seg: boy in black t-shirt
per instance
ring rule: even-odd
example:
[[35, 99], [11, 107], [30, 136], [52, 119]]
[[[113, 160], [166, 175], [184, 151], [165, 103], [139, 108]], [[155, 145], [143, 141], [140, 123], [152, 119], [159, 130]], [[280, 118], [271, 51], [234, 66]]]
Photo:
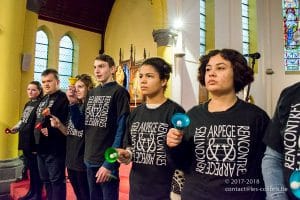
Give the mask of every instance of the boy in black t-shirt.
[[94, 62], [94, 74], [100, 85], [90, 91], [88, 94], [84, 104], [84, 112], [80, 111], [77, 103], [77, 99], [70, 89], [67, 93], [70, 104], [70, 109], [71, 119], [76, 129], [84, 129], [85, 139], [85, 144], [84, 161], [87, 168], [87, 174], [91, 200], [102, 199], [118, 200], [119, 188], [118, 167], [120, 166], [116, 163], [111, 164], [105, 161], [104, 156], [105, 150], [109, 147], [117, 148], [121, 146], [125, 127], [125, 121], [129, 111], [129, 95], [126, 89], [116, 83], [113, 79], [113, 75], [116, 71], [115, 63], [110, 56], [102, 54], [97, 57]]
[[38, 156], [38, 166], [41, 179], [45, 185], [47, 194], [47, 199], [52, 200], [62, 200], [66, 199], [65, 169], [66, 137], [57, 128], [51, 127], [50, 120], [50, 114], [52, 114], [59, 118], [62, 123], [66, 124], [68, 116], [68, 100], [65, 93], [59, 89], [59, 82], [58, 72], [54, 69], [47, 69], [42, 72], [42, 84], [44, 95], [40, 102], [36, 112], [36, 123], [34, 133]]
[[[300, 189], [299, 179], [300, 161], [299, 153], [300, 143], [299, 137], [300, 133], [300, 82], [286, 88], [282, 91], [278, 101], [274, 115], [268, 127], [264, 141], [268, 145], [263, 159], [262, 166], [263, 174], [266, 187], [267, 197], [269, 199], [279, 200], [290, 199], [300, 199], [299, 189]], [[294, 175], [296, 179], [294, 181]]]

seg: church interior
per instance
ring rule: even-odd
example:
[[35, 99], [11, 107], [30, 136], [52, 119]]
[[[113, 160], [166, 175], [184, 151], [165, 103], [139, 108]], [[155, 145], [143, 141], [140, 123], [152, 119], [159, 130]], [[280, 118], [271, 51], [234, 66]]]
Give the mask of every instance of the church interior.
[[[166, 96], [181, 105], [187, 110], [194, 106], [207, 100], [209, 96], [204, 87], [199, 84], [197, 77], [200, 57], [210, 50], [228, 48], [237, 50], [246, 56], [255, 73], [255, 79], [248, 91], [252, 102], [267, 112], [269, 116], [273, 115], [277, 100], [282, 89], [299, 81], [300, 77], [300, 13], [290, 12], [294, 7], [299, 12], [300, 0], [140, 0], [13, 0], [0, 0], [0, 9], [0, 131], [0, 200], [9, 199], [12, 194], [11, 185], [21, 175], [22, 163], [19, 158], [21, 154], [18, 150], [18, 134], [5, 134], [5, 129], [14, 125], [19, 119], [27, 99], [26, 88], [28, 83], [33, 80], [40, 80], [40, 73], [47, 68], [53, 68], [58, 70], [61, 80], [61, 88], [64, 92], [68, 86], [68, 78], [84, 73], [93, 75], [93, 63], [96, 55], [104, 53], [112, 56], [121, 74], [117, 76], [129, 92], [131, 99], [130, 103], [133, 108], [144, 101], [138, 90], [137, 77], [138, 70], [142, 61], [150, 57], [162, 57], [172, 65], [172, 75], [168, 83]], [[243, 100], [247, 95], [247, 89], [237, 95]], [[289, 51], [289, 45], [293, 46], [292, 52]], [[256, 51], [261, 56], [255, 57]], [[123, 72], [127, 78], [124, 82]], [[124, 199], [128, 198], [125, 193]]]

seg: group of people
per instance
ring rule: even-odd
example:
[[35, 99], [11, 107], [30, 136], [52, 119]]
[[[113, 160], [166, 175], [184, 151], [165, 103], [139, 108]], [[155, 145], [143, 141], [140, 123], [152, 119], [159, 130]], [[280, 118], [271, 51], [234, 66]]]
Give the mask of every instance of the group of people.
[[[192, 108], [186, 113], [190, 121], [190, 125], [182, 130], [175, 128], [171, 121], [172, 115], [186, 112], [182, 107], [164, 95], [172, 69], [165, 60], [155, 57], [146, 59], [142, 64], [139, 71], [139, 86], [145, 101], [130, 112], [130, 101], [128, 91], [113, 80], [117, 69], [112, 57], [104, 54], [97, 56], [94, 62], [94, 75], [99, 85], [95, 87], [91, 77], [86, 74], [79, 75], [74, 86], [70, 86], [66, 94], [59, 90], [59, 81], [57, 71], [53, 69], [47, 69], [42, 74], [42, 90], [39, 83], [34, 81], [29, 84], [27, 89], [30, 100], [25, 106], [21, 120], [11, 131], [20, 133], [19, 148], [23, 149], [24, 155], [30, 166], [30, 190], [23, 199], [40, 199], [42, 184], [45, 186], [48, 200], [66, 200], [65, 167], [78, 200], [84, 199], [97, 200], [117, 200], [119, 193], [119, 165], [132, 163], [129, 181], [130, 185], [129, 200], [158, 200], [170, 199], [172, 179], [175, 169], [184, 171], [185, 180], [181, 194], [181, 199], [256, 199], [297, 199], [296, 186], [300, 187], [300, 181], [291, 187], [289, 180], [292, 174], [298, 170], [298, 154], [300, 127], [300, 82], [284, 90], [281, 95], [273, 118], [270, 120], [267, 114], [259, 107], [239, 99], [237, 93], [254, 80], [254, 73], [241, 53], [232, 49], [213, 50], [200, 58], [200, 66], [198, 72], [198, 80], [209, 92], [210, 98], [207, 102]], [[112, 163], [105, 160], [104, 153], [110, 146], [118, 151], [118, 162]], [[43, 114], [46, 108], [50, 110], [49, 114]]]

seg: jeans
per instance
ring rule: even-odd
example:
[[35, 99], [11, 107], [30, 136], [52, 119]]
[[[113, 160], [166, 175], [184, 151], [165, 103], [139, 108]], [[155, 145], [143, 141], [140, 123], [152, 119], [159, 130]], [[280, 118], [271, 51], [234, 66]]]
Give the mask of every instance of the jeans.
[[288, 198], [284, 190], [286, 187], [284, 183], [283, 170], [283, 155], [274, 150], [269, 147], [267, 147], [262, 161], [262, 172], [265, 184], [267, 197], [265, 198], [268, 200], [288, 200]]
[[99, 168], [100, 167], [87, 167], [87, 174], [89, 187], [90, 195], [90, 200], [118, 200], [119, 194], [119, 179], [111, 179], [110, 181], [102, 183], [96, 183], [96, 178], [95, 176]]
[[68, 176], [72, 185], [72, 186], [77, 198], [77, 200], [88, 200], [89, 198], [89, 187], [87, 179], [87, 172], [85, 171], [80, 171], [72, 170], [68, 168]]
[[43, 154], [38, 154], [38, 165], [40, 176], [42, 181], [45, 185], [47, 194], [47, 200], [66, 200], [66, 193], [65, 172], [65, 155]]

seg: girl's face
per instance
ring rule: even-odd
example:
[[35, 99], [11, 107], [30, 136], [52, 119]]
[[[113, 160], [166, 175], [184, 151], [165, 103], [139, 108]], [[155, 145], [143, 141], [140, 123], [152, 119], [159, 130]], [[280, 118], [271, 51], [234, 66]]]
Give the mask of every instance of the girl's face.
[[75, 83], [76, 95], [78, 99], [83, 101], [85, 98], [88, 92], [88, 89], [86, 85], [80, 80], [79, 80]]
[[234, 74], [231, 62], [227, 60], [226, 60], [219, 54], [217, 54], [209, 59], [209, 61], [206, 66], [205, 81], [205, 85], [208, 91], [216, 95], [228, 94], [234, 92]]
[[37, 85], [33, 84], [29, 84], [27, 88], [27, 92], [28, 98], [32, 100], [33, 99], [39, 98], [37, 97], [39, 96], [41, 92], [38, 88]]
[[149, 97], [153, 97], [164, 93], [164, 88], [167, 83], [167, 81], [165, 80], [161, 80], [159, 76], [159, 74], [152, 65], [142, 65], [140, 69], [139, 76], [139, 80], [142, 94]]

